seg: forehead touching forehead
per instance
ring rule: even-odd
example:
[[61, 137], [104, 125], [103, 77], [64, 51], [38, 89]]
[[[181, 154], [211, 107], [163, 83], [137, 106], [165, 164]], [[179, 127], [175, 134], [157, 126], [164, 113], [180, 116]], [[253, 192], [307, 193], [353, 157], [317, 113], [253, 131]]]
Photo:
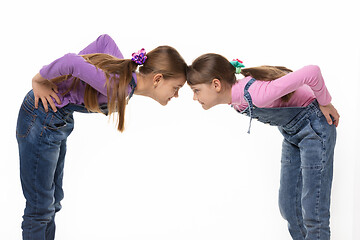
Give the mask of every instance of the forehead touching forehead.
[[183, 87], [184, 83], [185, 85], [186, 80], [185, 76], [182, 76], [180, 77], [169, 78], [164, 81], [168, 83], [166, 84], [169, 84], [174, 87], [179, 87], [179, 88]]
[[203, 74], [190, 66], [186, 77], [188, 85], [193, 86], [204, 83], [209, 83], [211, 79], [209, 79], [209, 77]]
[[186, 81], [186, 77], [184, 74], [183, 76], [178, 76], [170, 79], [174, 82], [174, 83], [183, 85]]

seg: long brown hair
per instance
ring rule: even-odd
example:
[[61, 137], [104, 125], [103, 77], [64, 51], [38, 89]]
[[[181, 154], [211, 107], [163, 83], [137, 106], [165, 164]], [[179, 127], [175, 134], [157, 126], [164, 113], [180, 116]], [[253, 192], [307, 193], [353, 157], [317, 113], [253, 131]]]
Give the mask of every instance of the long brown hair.
[[[193, 85], [205, 83], [210, 83], [214, 79], [219, 79], [227, 89], [236, 83], [235, 68], [226, 58], [218, 54], [209, 53], [200, 56], [193, 61], [192, 65], [189, 66], [187, 73], [187, 81], [189, 85]], [[285, 67], [279, 66], [271, 66], [265, 65], [257, 67], [249, 68], [245, 68], [241, 70], [241, 74], [245, 76], [245, 77], [250, 76], [258, 80], [265, 81], [271, 81], [281, 77], [293, 71]], [[280, 98], [285, 102], [289, 101], [294, 92], [292, 92]]]
[[[109, 115], [118, 112], [117, 127], [120, 132], [124, 131], [125, 110], [127, 102], [127, 90], [132, 78], [132, 72], [136, 71], [138, 65], [129, 59], [120, 59], [107, 54], [97, 53], [82, 55], [85, 60], [103, 71], [106, 77], [107, 97]], [[177, 50], [169, 46], [160, 46], [146, 54], [147, 59], [143, 65], [138, 69], [141, 74], [159, 73], [163, 74], [164, 79], [169, 78], [184, 76], [186, 72], [187, 65]], [[98, 92], [88, 84], [86, 86], [84, 96], [84, 104], [87, 109], [92, 112], [101, 112], [98, 102]], [[64, 95], [70, 91], [75, 90], [81, 80], [78, 78], [74, 78], [70, 87], [62, 94]], [[59, 83], [72, 77], [70, 74], [52, 79], [53, 83]]]

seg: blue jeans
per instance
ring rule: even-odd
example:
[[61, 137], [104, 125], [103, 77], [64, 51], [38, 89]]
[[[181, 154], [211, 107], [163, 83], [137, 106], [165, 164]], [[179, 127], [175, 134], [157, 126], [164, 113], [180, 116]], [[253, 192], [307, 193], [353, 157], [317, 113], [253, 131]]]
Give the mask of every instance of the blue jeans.
[[336, 129], [334, 125], [329, 125], [319, 108], [313, 104], [302, 113], [285, 126], [280, 126], [279, 129], [284, 137], [282, 149], [281, 170], [281, 175], [279, 195], [279, 205], [282, 216], [287, 220], [289, 232], [294, 240], [326, 240], [330, 239], [330, 230], [329, 226], [330, 212], [330, 200], [333, 170], [333, 164], [334, 150], [336, 139]]
[[54, 214], [62, 208], [60, 202], [64, 196], [62, 185], [65, 154], [66, 152], [66, 141], [74, 126], [72, 111], [64, 109], [60, 109], [55, 113], [51, 109], [46, 113], [41, 102], [36, 110], [34, 106], [34, 96], [31, 90], [25, 98], [19, 112], [16, 133], [19, 149], [21, 182], [24, 196], [26, 199], [26, 206], [24, 212], [22, 226], [24, 240], [54, 240], [55, 230]]
[[330, 200], [333, 171], [333, 161], [336, 138], [336, 127], [327, 123], [326, 119], [319, 108], [318, 102], [315, 100], [306, 107], [259, 108], [253, 105], [251, 96], [247, 89], [256, 81], [253, 77], [244, 87], [244, 96], [249, 106], [240, 113], [250, 116], [249, 132], [250, 134], [251, 119], [255, 118], [264, 123], [277, 126], [284, 137], [282, 149], [281, 170], [281, 174], [279, 196], [279, 205], [282, 216], [288, 221], [288, 228], [291, 235], [294, 240], [330, 240], [330, 229], [329, 225], [330, 213]]

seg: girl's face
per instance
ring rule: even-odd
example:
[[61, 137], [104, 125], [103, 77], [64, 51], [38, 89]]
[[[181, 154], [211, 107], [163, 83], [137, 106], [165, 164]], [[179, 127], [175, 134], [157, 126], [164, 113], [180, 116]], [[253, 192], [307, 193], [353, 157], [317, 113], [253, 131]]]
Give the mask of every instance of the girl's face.
[[199, 102], [205, 110], [209, 109], [214, 106], [218, 104], [219, 104], [218, 98], [219, 96], [219, 90], [217, 85], [212, 82], [211, 84], [207, 83], [192, 85], [191, 88], [192, 89], [194, 94], [193, 96], [193, 100], [195, 100]]
[[180, 88], [184, 85], [186, 81], [185, 77], [177, 77], [175, 78], [170, 78], [166, 79], [162, 78], [157, 82], [154, 83], [154, 90], [153, 99], [160, 103], [161, 105], [165, 106], [172, 98], [173, 97], [178, 97], [178, 92]]

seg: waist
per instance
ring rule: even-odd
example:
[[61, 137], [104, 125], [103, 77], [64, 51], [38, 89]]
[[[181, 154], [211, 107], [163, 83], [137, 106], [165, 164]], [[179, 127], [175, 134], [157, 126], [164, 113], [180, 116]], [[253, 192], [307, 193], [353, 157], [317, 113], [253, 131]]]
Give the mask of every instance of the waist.
[[282, 126], [283, 128], [288, 129], [292, 128], [299, 123], [302, 119], [309, 118], [309, 116], [312, 114], [316, 114], [319, 118], [322, 114], [318, 103], [317, 100], [315, 100], [308, 105], [308, 106], [301, 108], [302, 110], [292, 119], [286, 124]]
[[[75, 112], [90, 113], [83, 104], [78, 104], [62, 102], [63, 103], [59, 105], [57, 104], [54, 105], [57, 107], [57, 114], [63, 115], [63, 116], [74, 113]], [[32, 89], [25, 97], [23, 102], [27, 105], [32, 106], [34, 109], [35, 103], [35, 97], [33, 91]], [[44, 106], [41, 100], [39, 98], [38, 109], [40, 111], [46, 113]], [[107, 114], [107, 104], [102, 104], [101, 103], [100, 108], [104, 114]], [[52, 108], [49, 105], [48, 110], [49, 111], [53, 112]]]
[[257, 119], [260, 122], [276, 126], [286, 127], [290, 127], [295, 124], [301, 119], [313, 112], [321, 112], [317, 100], [315, 100], [305, 107], [291, 107], [269, 108], [259, 108], [255, 107], [249, 108], [239, 113], [245, 114], [251, 118]]

